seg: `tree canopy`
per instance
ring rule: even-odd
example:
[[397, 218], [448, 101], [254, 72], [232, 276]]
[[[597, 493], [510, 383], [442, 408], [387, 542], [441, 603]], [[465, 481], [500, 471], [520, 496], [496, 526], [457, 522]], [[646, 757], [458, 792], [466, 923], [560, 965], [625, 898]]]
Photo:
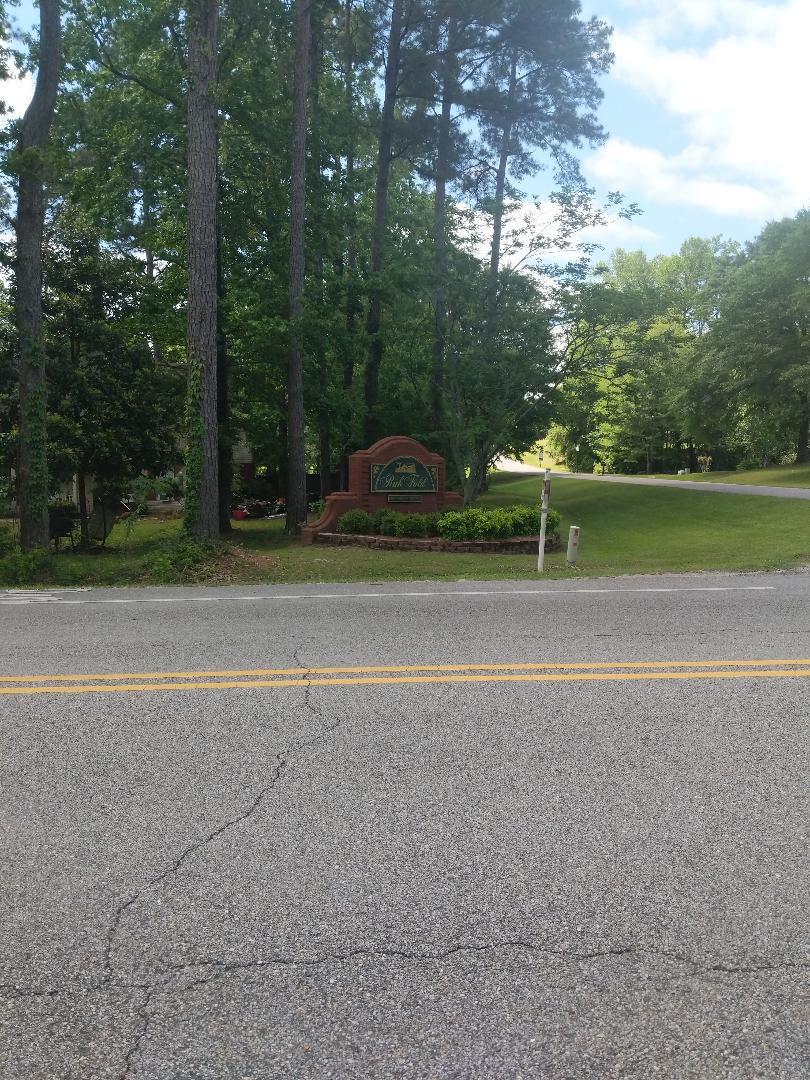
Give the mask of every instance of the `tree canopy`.
[[[807, 456], [807, 215], [771, 224], [744, 249], [718, 239], [691, 239], [673, 256], [618, 251], [602, 264], [580, 237], [585, 226], [638, 211], [612, 192], [601, 205], [580, 170], [578, 151], [603, 140], [600, 78], [612, 64], [609, 26], [582, 14], [578, 0], [348, 0], [94, 0], [63, 6], [61, 74], [50, 129], [40, 136], [35, 174], [21, 166], [26, 120], [6, 124], [3, 164], [11, 203], [24, 197], [24, 174], [43, 186], [44, 234], [23, 252], [6, 242], [0, 385], [5, 477], [30, 455], [29, 398], [49, 433], [34, 464], [42, 470], [50, 447], [50, 489], [70, 470], [101, 478], [156, 470], [185, 459], [187, 526], [204, 538], [227, 526], [231, 493], [246, 481], [290, 496], [289, 530], [297, 531], [306, 513], [306, 474], [318, 473], [321, 496], [345, 479], [347, 455], [374, 438], [402, 431], [448, 457], [450, 479], [470, 501], [483, 489], [490, 464], [502, 453], [521, 454], [550, 430], [561, 453], [580, 468], [669, 469], [707, 455], [730, 463]], [[20, 318], [20, 285], [31, 291], [30, 260], [38, 250], [43, 261], [42, 363]], [[249, 482], [232, 467], [231, 446], [237, 438], [252, 447], [260, 476]], [[24, 41], [29, 67], [45, 72], [45, 38]], [[39, 403], [39, 374], [49, 387]]]

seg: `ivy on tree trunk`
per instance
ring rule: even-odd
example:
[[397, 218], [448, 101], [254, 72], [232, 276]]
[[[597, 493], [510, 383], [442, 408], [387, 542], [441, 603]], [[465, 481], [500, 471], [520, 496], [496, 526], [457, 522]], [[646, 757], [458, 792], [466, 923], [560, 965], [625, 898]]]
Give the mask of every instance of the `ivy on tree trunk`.
[[292, 146], [289, 287], [290, 342], [288, 370], [288, 472], [286, 532], [297, 536], [306, 520], [307, 506], [304, 426], [303, 357], [302, 321], [304, 306], [306, 191], [306, 149], [311, 29], [311, 10], [313, 0], [295, 0], [295, 68], [293, 93]]
[[34, 95], [22, 119], [18, 143], [18, 199], [16, 221], [16, 290], [15, 313], [18, 347], [18, 368], [20, 413], [17, 475], [21, 546], [24, 552], [49, 545], [47, 440], [46, 425], [47, 395], [45, 357], [42, 324], [42, 244], [45, 207], [44, 178], [44, 157], [55, 107], [61, 57], [61, 33], [59, 0], [40, 0], [40, 37], [39, 64]]
[[188, 6], [188, 55], [189, 81], [187, 109], [188, 123], [188, 215], [187, 230], [188, 292], [187, 339], [189, 371], [188, 419], [189, 423], [186, 486], [185, 527], [201, 539], [214, 540], [219, 536], [219, 479], [217, 393], [217, 320], [218, 302], [217, 273], [218, 250], [217, 223], [217, 108], [216, 99], [219, 15], [218, 0], [194, 0]]

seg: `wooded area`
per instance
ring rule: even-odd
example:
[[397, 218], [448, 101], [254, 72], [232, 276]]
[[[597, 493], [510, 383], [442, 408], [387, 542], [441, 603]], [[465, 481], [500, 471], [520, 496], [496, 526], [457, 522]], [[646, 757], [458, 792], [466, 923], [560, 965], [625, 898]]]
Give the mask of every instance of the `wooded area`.
[[[24, 61], [37, 73], [37, 91], [23, 119], [7, 124], [3, 159], [12, 231], [3, 240], [0, 383], [2, 477], [21, 508], [23, 549], [47, 545], [47, 501], [58, 483], [74, 475], [103, 489], [125, 491], [136, 476], [183, 466], [186, 526], [198, 538], [213, 539], [228, 526], [234, 484], [287, 498], [287, 531], [296, 535], [307, 516], [307, 474], [318, 473], [321, 497], [344, 479], [348, 454], [384, 435], [404, 432], [448, 458], [450, 480], [469, 502], [482, 492], [495, 457], [525, 452], [549, 431], [552, 446], [577, 470], [672, 471], [711, 457], [717, 467], [808, 458], [807, 334], [810, 216], [774, 223], [746, 248], [716, 239], [690, 239], [674, 257], [617, 251], [605, 264], [580, 237], [583, 228], [638, 211], [613, 192], [601, 203], [579, 170], [577, 150], [605, 139], [597, 114], [601, 77], [611, 65], [609, 28], [570, 0], [193, 0], [93, 0], [63, 5], [41, 0], [41, 30]], [[250, 482], [233, 473], [232, 446], [251, 447], [258, 474]]]

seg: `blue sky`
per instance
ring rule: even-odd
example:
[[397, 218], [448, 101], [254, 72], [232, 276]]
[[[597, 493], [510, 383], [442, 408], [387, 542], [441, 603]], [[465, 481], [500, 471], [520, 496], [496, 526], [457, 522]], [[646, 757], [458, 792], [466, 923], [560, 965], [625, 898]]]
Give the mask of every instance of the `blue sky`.
[[610, 138], [604, 147], [583, 154], [586, 175], [600, 190], [619, 189], [645, 212], [623, 236], [618, 222], [608, 243], [671, 252], [689, 235], [722, 235], [742, 241], [754, 238], [768, 220], [794, 214], [810, 201], [810, 151], [802, 133], [801, 112], [806, 96], [806, 45], [810, 37], [810, 2], [806, 0], [586, 0], [586, 13], [598, 15], [613, 25], [616, 63], [604, 82], [605, 98], [600, 114]]
[[[614, 27], [615, 66], [604, 82], [605, 99], [599, 114], [610, 137], [604, 147], [582, 153], [585, 174], [601, 193], [618, 189], [645, 212], [631, 224], [617, 221], [596, 237], [608, 250], [616, 246], [645, 249], [648, 253], [675, 251], [689, 235], [721, 235], [740, 241], [752, 239], [768, 220], [794, 214], [810, 201], [810, 142], [803, 137], [802, 115], [807, 93], [805, 46], [810, 39], [810, 0], [583, 0], [585, 14], [602, 17]], [[22, 0], [14, 17], [19, 26], [31, 25], [37, 18], [34, 0]], [[541, 178], [532, 196], [545, 194]], [[13, 102], [13, 92], [7, 83], [6, 98]]]

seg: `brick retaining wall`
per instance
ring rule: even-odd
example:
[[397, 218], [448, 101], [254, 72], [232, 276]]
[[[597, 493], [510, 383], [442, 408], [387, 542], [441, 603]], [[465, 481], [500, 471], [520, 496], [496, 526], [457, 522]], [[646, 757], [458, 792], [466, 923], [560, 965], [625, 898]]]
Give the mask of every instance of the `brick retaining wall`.
[[[496, 554], [538, 554], [538, 538], [515, 538], [486, 541], [454, 541], [441, 538], [405, 538], [385, 536], [320, 532], [314, 536], [314, 543], [338, 546], [352, 545], [378, 549], [435, 552], [491, 553]], [[545, 552], [556, 552], [561, 550], [562, 546], [559, 534], [553, 533], [546, 536]]]

